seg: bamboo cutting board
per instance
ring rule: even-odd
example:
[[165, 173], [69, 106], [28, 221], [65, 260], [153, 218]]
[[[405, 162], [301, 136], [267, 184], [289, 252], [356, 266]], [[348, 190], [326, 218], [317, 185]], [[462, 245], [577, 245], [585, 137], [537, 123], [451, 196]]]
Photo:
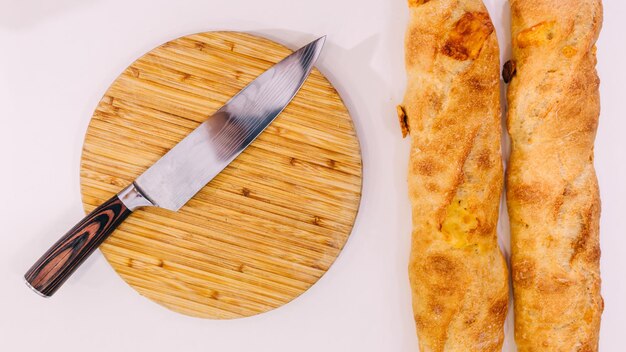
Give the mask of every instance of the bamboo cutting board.
[[[343, 247], [351, 231], [359, 205], [361, 188], [361, 160], [359, 146], [351, 119], [337, 92], [321, 73], [315, 69], [293, 101], [254, 143], [177, 213], [153, 207], [135, 211], [101, 247], [106, 259], [123, 279], [142, 295], [176, 312], [204, 318], [233, 318], [254, 315], [283, 305], [304, 292], [327, 271]], [[292, 51], [269, 40], [237, 32], [208, 32], [179, 38], [154, 49], [136, 61], [119, 76], [100, 101], [87, 130], [81, 162], [81, 188], [85, 210], [89, 212], [133, 180], [254, 78]]]

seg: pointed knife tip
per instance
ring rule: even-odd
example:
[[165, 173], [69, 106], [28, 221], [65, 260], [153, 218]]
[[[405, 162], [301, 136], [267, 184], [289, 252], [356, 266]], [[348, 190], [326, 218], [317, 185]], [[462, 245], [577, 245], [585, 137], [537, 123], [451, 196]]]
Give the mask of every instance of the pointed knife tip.
[[322, 47], [324, 46], [327, 36], [328, 35], [323, 35], [312, 41], [307, 45], [312, 45]]
[[316, 60], [318, 55], [319, 55], [323, 48], [327, 37], [326, 35], [323, 35], [310, 43], [311, 46], [315, 47], [316, 55]]

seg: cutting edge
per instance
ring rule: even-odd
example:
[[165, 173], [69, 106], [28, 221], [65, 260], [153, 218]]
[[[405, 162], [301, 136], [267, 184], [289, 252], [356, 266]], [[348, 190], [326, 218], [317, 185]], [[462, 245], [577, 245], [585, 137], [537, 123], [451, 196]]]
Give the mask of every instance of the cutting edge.
[[[322, 36], [297, 50], [261, 74], [235, 95], [229, 101], [195, 129], [137, 178], [133, 184], [153, 205], [175, 211], [179, 209], [255, 140], [265, 129], [288, 105], [299, 91], [309, 75], [324, 45], [326, 36]], [[280, 94], [282, 89], [291, 89], [285, 94]], [[261, 113], [260, 118], [251, 112]], [[265, 99], [254, 100], [260, 97]]]

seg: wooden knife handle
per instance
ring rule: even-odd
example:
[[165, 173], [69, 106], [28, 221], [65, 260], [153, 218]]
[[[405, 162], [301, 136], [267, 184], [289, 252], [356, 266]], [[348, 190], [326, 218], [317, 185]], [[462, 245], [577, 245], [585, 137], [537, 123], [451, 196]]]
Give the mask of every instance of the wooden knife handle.
[[52, 296], [56, 291], [94, 250], [114, 231], [117, 226], [125, 220], [132, 212], [116, 195], [95, 209], [69, 231], [48, 250], [28, 271], [25, 275], [25, 280], [30, 287], [44, 297]]

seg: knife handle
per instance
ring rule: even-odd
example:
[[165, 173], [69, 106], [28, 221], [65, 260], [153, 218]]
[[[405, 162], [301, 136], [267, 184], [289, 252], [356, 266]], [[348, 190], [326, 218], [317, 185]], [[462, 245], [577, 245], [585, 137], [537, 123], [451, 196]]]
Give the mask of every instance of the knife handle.
[[116, 228], [138, 207], [153, 205], [137, 190], [136, 185], [132, 184], [92, 211], [60, 239], [28, 270], [24, 277], [28, 286], [43, 297], [50, 297]]

